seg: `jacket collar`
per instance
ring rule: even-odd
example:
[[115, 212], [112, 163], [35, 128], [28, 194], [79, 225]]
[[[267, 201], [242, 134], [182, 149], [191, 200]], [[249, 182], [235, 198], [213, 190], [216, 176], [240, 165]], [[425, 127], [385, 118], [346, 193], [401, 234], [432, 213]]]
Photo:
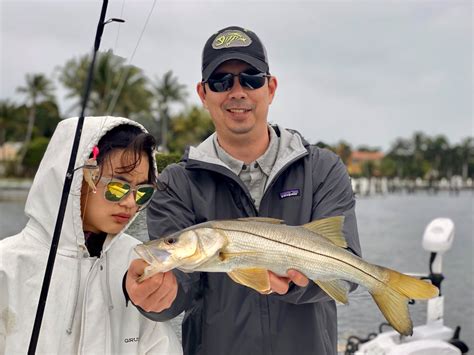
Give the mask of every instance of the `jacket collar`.
[[[271, 127], [279, 138], [280, 142], [275, 164], [270, 174], [270, 178], [277, 173], [282, 168], [287, 165], [292, 161], [308, 153], [308, 149], [309, 143], [296, 131], [285, 129], [277, 125], [272, 125]], [[207, 167], [214, 166], [226, 169], [230, 171], [226, 164], [219, 159], [214, 143], [216, 133], [215, 132], [199, 145], [196, 147], [189, 147], [185, 153], [183, 160], [186, 162], [186, 166], [189, 167], [203, 164]]]

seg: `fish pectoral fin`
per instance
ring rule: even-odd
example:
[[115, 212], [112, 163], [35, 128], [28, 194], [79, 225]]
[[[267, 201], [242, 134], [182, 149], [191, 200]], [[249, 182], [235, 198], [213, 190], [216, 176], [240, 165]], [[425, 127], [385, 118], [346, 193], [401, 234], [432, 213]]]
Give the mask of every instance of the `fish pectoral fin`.
[[237, 220], [241, 221], [254, 222], [260, 222], [274, 224], [284, 224], [284, 222], [283, 220], [267, 217], [247, 217], [245, 218], [238, 218]]
[[270, 282], [268, 273], [267, 269], [251, 268], [249, 269], [236, 269], [228, 273], [229, 277], [235, 282], [243, 285], [253, 289], [260, 293], [264, 294], [268, 294], [271, 290], [270, 286]]
[[340, 247], [347, 248], [347, 242], [342, 232], [344, 220], [344, 216], [335, 216], [313, 221], [309, 223], [303, 225], [302, 227], [315, 233], [329, 240], [334, 244]]
[[344, 304], [348, 304], [348, 297], [349, 285], [346, 281], [342, 280], [334, 280], [328, 281], [314, 280], [315, 283], [325, 292], [332, 298], [337, 301]]

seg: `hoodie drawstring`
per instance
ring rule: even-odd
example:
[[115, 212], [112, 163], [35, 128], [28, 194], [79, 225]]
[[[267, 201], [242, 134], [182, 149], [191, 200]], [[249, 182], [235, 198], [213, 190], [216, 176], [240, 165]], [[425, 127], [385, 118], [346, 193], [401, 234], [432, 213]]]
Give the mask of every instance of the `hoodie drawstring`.
[[67, 328], [66, 330], [67, 334], [71, 334], [77, 306], [78, 302], [80, 286], [81, 274], [81, 257], [77, 257], [77, 263], [76, 280], [74, 290], [74, 301], [72, 309]]
[[108, 301], [108, 308], [109, 310], [113, 310], [114, 307], [112, 299], [110, 284], [109, 277], [110, 271], [109, 262], [109, 258], [108, 258], [106, 253], [104, 253], [104, 256], [106, 264], [106, 289]]

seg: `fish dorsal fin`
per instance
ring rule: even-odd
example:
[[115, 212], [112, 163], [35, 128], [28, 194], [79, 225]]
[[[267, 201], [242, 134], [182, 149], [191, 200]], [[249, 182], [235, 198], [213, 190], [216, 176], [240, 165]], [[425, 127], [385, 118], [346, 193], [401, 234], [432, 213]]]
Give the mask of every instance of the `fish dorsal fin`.
[[335, 280], [327, 281], [315, 280], [314, 282], [325, 292], [332, 298], [337, 301], [344, 304], [348, 304], [348, 297], [349, 285], [346, 281], [342, 280]]
[[344, 216], [335, 216], [313, 221], [309, 223], [303, 225], [302, 227], [311, 231], [329, 240], [336, 245], [340, 247], [347, 248], [347, 241], [343, 235], [342, 231], [344, 220]]
[[267, 294], [271, 291], [269, 278], [267, 269], [253, 268], [248, 268], [246, 269], [236, 269], [228, 273], [229, 277], [235, 282], [243, 285], [253, 289], [262, 294]]
[[237, 220], [241, 221], [254, 222], [261, 222], [273, 224], [284, 224], [284, 222], [283, 220], [267, 217], [247, 217], [245, 218], [238, 218]]

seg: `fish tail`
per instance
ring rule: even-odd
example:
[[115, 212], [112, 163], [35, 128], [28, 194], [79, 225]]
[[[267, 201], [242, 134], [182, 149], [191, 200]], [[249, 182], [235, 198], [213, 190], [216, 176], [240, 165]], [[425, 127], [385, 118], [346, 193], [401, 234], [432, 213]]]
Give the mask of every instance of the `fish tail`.
[[393, 270], [383, 268], [388, 276], [388, 281], [385, 282], [383, 287], [378, 287], [370, 292], [374, 300], [385, 317], [392, 326], [396, 330], [403, 335], [412, 335], [413, 331], [413, 327], [408, 308], [408, 301], [411, 299], [427, 299], [435, 297], [439, 294], [438, 288], [429, 283], [407, 275], [402, 274]]
[[398, 292], [403, 294], [411, 299], [420, 300], [425, 299], [429, 299], [435, 297], [439, 295], [439, 291], [437, 287], [426, 281], [421, 280], [411, 276], [406, 275], [390, 269], [386, 269], [389, 274], [389, 280], [388, 282], [389, 286]]

